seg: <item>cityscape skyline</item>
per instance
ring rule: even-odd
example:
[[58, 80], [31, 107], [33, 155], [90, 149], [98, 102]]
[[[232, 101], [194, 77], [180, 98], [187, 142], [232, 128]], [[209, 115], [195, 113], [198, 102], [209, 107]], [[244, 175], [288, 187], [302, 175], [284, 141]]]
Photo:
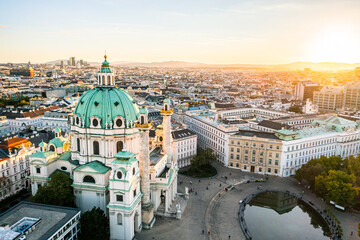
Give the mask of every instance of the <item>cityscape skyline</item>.
[[145, 2], [95, 1], [87, 2], [82, 1], [76, 2], [64, 1], [60, 3], [39, 1], [32, 2], [20, 1], [0, 3], [1, 12], [0, 23], [1, 54], [0, 62], [44, 62], [76, 56], [81, 59], [95, 62], [98, 58], [98, 51], [102, 52], [106, 49], [115, 61], [145, 62], [182, 61], [216, 64], [280, 64], [300, 61], [319, 62], [337, 62], [352, 63], [359, 62], [360, 49], [356, 42], [360, 42], [359, 25], [353, 24], [360, 21], [356, 10], [360, 3], [352, 0], [344, 1], [295, 1], [289, 2], [280, 0], [266, 1], [228, 1], [224, 3], [216, 1], [193, 3], [189, 1], [182, 2], [182, 5], [161, 1], [150, 4]]

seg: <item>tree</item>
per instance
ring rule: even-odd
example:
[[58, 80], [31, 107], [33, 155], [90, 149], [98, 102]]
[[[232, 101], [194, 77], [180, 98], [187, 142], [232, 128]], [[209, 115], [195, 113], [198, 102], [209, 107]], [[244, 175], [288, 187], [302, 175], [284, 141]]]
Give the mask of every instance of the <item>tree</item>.
[[302, 110], [300, 106], [294, 105], [296, 106], [293, 106], [289, 107], [288, 111], [290, 112], [301, 113], [302, 113]]
[[93, 209], [82, 214], [80, 220], [81, 231], [79, 235], [79, 239], [82, 240], [92, 240], [105, 239], [103, 240], [109, 239], [109, 220], [106, 216], [104, 212], [104, 211], [99, 208], [93, 207]]
[[345, 207], [354, 205], [355, 201], [355, 197], [359, 194], [359, 188], [355, 186], [355, 182], [356, 178], [353, 174], [350, 175], [342, 171], [337, 170], [330, 170], [328, 175], [323, 174], [315, 178], [315, 188], [317, 192], [326, 198], [326, 200], [336, 202], [336, 203]]
[[32, 197], [32, 201], [34, 202], [55, 205], [71, 207], [75, 207], [75, 197], [73, 193], [73, 189], [71, 185], [73, 181], [66, 174], [61, 172], [56, 172], [51, 178], [47, 185], [43, 186], [40, 186], [36, 194]]

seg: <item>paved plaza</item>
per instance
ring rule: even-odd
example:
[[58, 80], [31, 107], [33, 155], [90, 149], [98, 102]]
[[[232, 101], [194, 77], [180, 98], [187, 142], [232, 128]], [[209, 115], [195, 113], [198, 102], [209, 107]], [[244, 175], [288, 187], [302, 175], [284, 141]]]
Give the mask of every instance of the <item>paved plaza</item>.
[[[243, 199], [248, 195], [256, 191], [258, 186], [261, 184], [263, 189], [270, 188], [268, 189], [287, 191], [299, 193], [305, 190], [304, 199], [312, 201], [315, 205], [321, 209], [331, 209], [342, 224], [344, 235], [343, 239], [360, 239], [357, 235], [357, 222], [360, 222], [360, 214], [345, 212], [341, 212], [326, 204], [319, 198], [302, 186], [298, 185], [294, 179], [290, 178], [269, 177], [268, 182], [254, 183], [256, 182], [247, 183], [248, 180], [263, 179], [263, 175], [254, 174], [242, 172], [238, 170], [226, 168], [218, 164], [214, 164], [218, 171], [218, 176], [212, 179], [206, 180], [200, 180], [179, 174], [178, 179], [178, 191], [183, 193], [186, 186], [193, 189], [184, 212], [182, 216], [181, 220], [166, 218], [157, 218], [153, 228], [136, 234], [136, 239], [140, 240], [157, 239], [155, 240], [180, 239], [190, 240], [195, 239], [227, 240], [229, 239], [245, 239], [239, 224], [238, 216], [239, 206], [239, 200]], [[235, 185], [235, 188], [230, 191], [224, 191], [224, 188], [230, 184]], [[353, 235], [351, 237], [351, 231], [353, 231]], [[204, 234], [201, 233], [204, 229]], [[225, 175], [227, 179], [223, 178]]]

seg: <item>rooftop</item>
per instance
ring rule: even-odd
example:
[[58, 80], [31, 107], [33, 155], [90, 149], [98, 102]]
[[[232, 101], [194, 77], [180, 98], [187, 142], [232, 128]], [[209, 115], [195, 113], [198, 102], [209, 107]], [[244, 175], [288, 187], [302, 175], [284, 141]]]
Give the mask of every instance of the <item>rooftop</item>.
[[9, 225], [11, 230], [15, 232], [11, 235], [6, 231], [0, 230], [0, 239], [12, 240], [11, 236], [17, 235], [15, 230], [20, 230], [16, 227], [20, 224], [22, 227], [24, 222], [18, 222], [21, 220], [30, 220], [26, 223], [31, 223], [35, 221], [40, 220], [37, 224], [34, 230], [30, 232], [26, 235], [26, 240], [43, 240], [48, 239], [62, 227], [71, 219], [81, 211], [79, 209], [41, 204], [28, 202], [20, 202], [19, 204], [1, 214], [0, 215], [0, 226], [4, 226]]

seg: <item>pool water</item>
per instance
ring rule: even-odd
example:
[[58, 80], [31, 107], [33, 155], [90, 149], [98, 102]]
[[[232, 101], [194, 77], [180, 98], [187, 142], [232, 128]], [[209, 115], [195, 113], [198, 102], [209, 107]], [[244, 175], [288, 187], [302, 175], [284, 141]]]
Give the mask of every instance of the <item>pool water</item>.
[[330, 232], [328, 226], [317, 212], [301, 200], [287, 193], [271, 191], [272, 192], [262, 192], [255, 196], [247, 205], [244, 212], [245, 221], [253, 240], [317, 240], [330, 239]]

